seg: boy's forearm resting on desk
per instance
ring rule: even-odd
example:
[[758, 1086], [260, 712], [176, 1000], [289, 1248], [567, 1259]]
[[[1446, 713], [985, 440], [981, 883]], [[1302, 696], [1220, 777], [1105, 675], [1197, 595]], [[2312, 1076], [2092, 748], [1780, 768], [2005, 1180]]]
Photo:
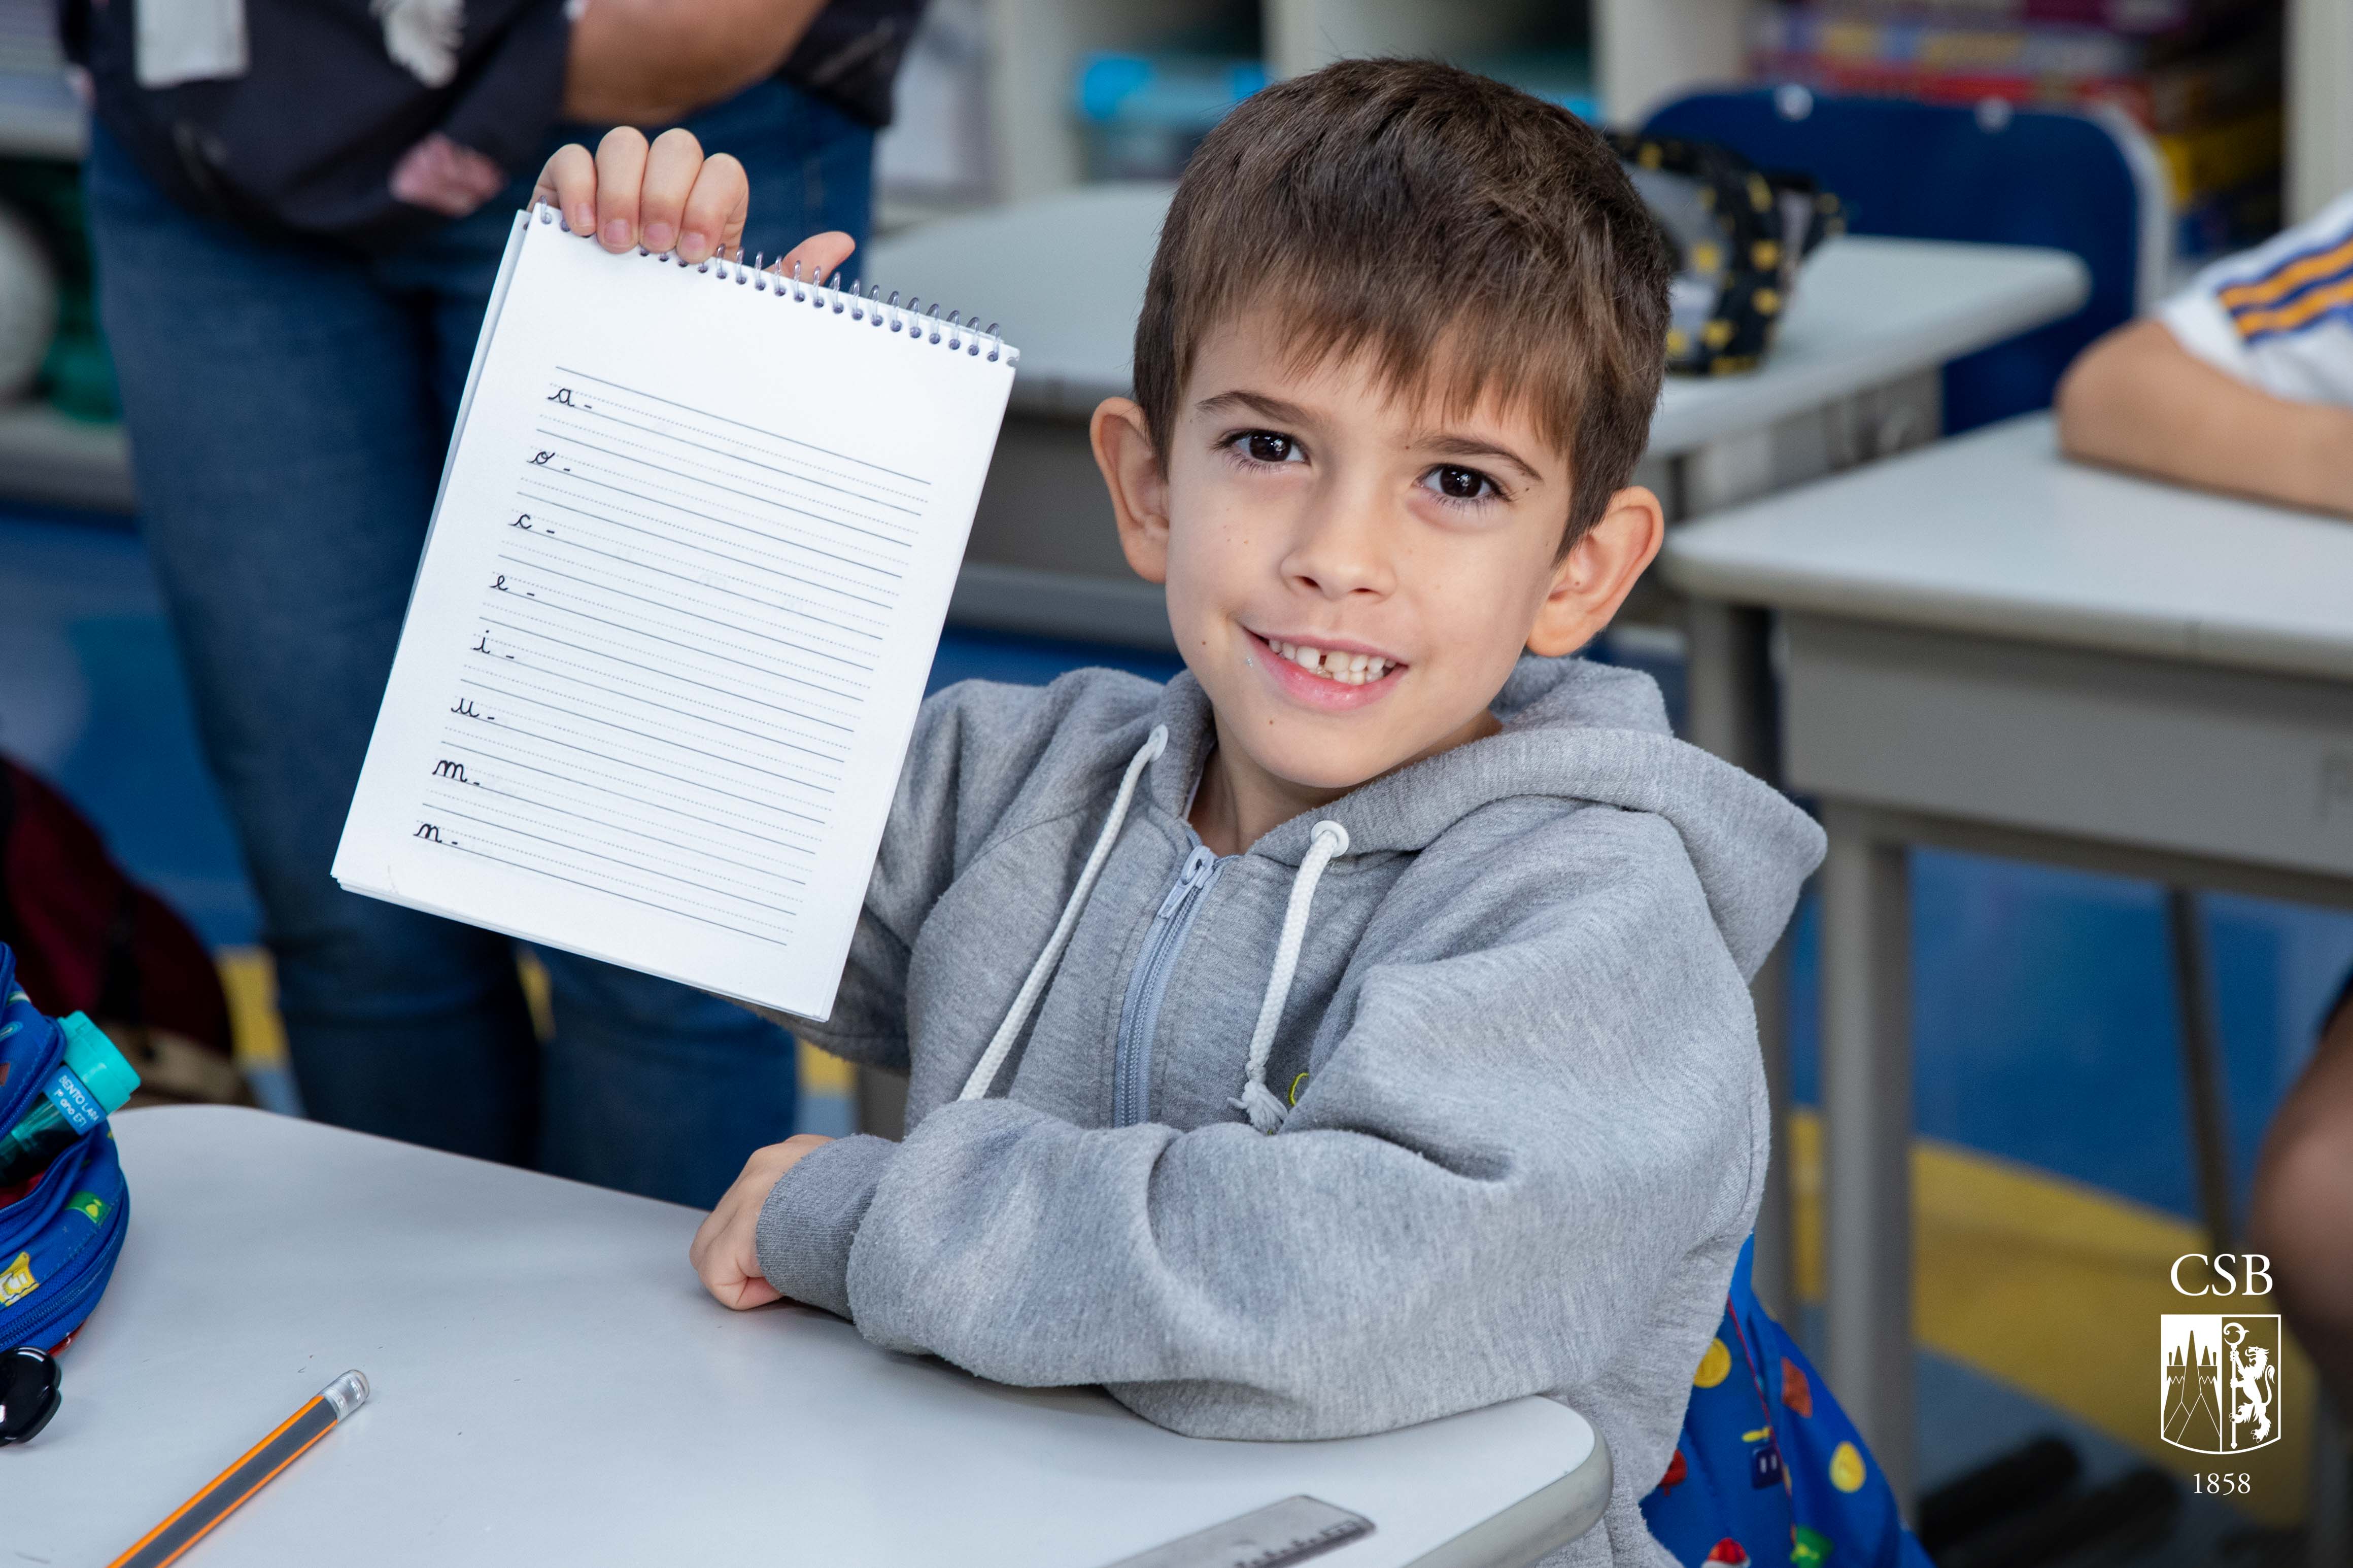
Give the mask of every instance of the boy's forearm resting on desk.
[[2061, 443], [2070, 456], [2205, 488], [2353, 516], [2353, 410], [2284, 399], [2251, 385], [2189, 353], [2160, 320], [2135, 321], [2097, 342], [2074, 363], [2059, 388], [2057, 403]]
[[[932, 1110], [901, 1143], [858, 1136], [814, 1149], [770, 1194], [759, 1216], [758, 1259], [781, 1293], [852, 1317], [868, 1339], [892, 1349], [935, 1353], [984, 1376], [1029, 1386], [1102, 1382], [1140, 1415], [1194, 1436], [1306, 1438], [1376, 1431], [1589, 1380], [1629, 1349], [1622, 1341], [1671, 1276], [1717, 1232], [1738, 1230], [1756, 1130], [1737, 1097], [1660, 1067], [1619, 1018], [1609, 1040], [1556, 1038], [1538, 1015], [1572, 1028], [1577, 1011], [1458, 990], [1450, 1005], [1414, 982], [1372, 989], [1354, 1026], [1275, 1137], [1234, 1121], [1182, 1131], [1162, 1124], [1085, 1129], [1014, 1100], [966, 1100]], [[1668, 1006], [1654, 1023], [1669, 1032], [1705, 1028], [1701, 1013]]]

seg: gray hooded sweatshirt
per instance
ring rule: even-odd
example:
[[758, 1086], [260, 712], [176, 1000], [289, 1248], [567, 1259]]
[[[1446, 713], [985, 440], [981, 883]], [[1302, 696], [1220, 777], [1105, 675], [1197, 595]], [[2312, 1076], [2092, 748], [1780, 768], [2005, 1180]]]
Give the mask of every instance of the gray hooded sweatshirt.
[[847, 1137], [810, 1152], [771, 1192], [757, 1225], [762, 1271], [786, 1295], [850, 1317], [869, 1340], [1019, 1385], [1100, 1384], [1137, 1414], [1187, 1435], [1286, 1440], [1371, 1433], [1532, 1394], [1554, 1395], [1592, 1421], [1610, 1447], [1615, 1478], [1604, 1523], [1547, 1564], [1669, 1564], [1637, 1507], [1664, 1470], [1764, 1180], [1769, 1122], [1746, 982], [1781, 930], [1824, 842], [1812, 822], [1764, 784], [1673, 738], [1648, 677], [1581, 660], [1525, 658], [1493, 706], [1504, 731], [1386, 775], [1221, 858], [1201, 847], [1186, 812], [1214, 738], [1207, 697], [1188, 674], [1163, 687], [1109, 670], [1082, 670], [1042, 689], [964, 683], [923, 706], [831, 1018], [794, 1025], [824, 1049], [910, 1076], [905, 1140]]

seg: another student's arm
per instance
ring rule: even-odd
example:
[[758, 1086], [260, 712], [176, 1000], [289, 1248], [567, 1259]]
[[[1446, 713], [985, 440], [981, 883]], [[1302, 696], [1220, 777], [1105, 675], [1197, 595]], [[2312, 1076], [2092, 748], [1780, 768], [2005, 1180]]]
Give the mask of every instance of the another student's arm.
[[2353, 409], [2278, 398], [2207, 363], [2185, 349], [2162, 321], [2147, 317], [2110, 332], [2080, 355], [2061, 384], [2057, 402], [2061, 444], [2073, 457], [2209, 489], [2353, 516]]
[[[1691, 873], [1598, 879], [1572, 894], [1535, 884], [1494, 894], [1514, 873], [1505, 863], [1487, 877], [1480, 909], [1528, 908], [1522, 928], [1460, 957], [1377, 966], [1353, 996], [1349, 1026], [1315, 1068], [1283, 1131], [1266, 1137], [1238, 1120], [1182, 1132], [1160, 1124], [1084, 1130], [1032, 1106], [991, 1097], [934, 1110], [898, 1144], [860, 1136], [811, 1149], [770, 1192], [758, 1226], [762, 1270], [782, 1293], [848, 1314], [879, 1345], [934, 1353], [986, 1377], [1029, 1386], [1099, 1383], [1151, 1420], [1193, 1435], [1297, 1439], [1371, 1432], [1640, 1368], [1663, 1397], [1685, 1386], [1753, 1212], [1766, 1150], [1746, 992]], [[1668, 826], [1601, 823], [1600, 863], [1681, 859]]]
[[588, 0], [572, 29], [563, 109], [565, 119], [591, 123], [674, 121], [696, 108], [717, 101], [772, 74], [786, 60], [826, 0]]

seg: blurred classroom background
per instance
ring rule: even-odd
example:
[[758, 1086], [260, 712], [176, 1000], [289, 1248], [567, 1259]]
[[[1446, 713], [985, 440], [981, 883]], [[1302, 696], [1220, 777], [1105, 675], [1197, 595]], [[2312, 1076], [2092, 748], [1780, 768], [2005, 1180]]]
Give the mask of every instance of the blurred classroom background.
[[[2353, 183], [2353, 8], [2340, 0], [934, 0], [899, 81], [897, 122], [879, 142], [877, 235], [888, 241], [1103, 182], [1168, 182], [1218, 117], [1262, 84], [1346, 54], [1440, 54], [1514, 82], [1598, 121], [1632, 127], [1687, 91], [1747, 84], [1965, 107], [1991, 129], [2007, 114], [2060, 110], [2099, 118], [2162, 189], [2160, 279], [2257, 241]], [[2112, 1327], [2173, 1308], [2165, 1266], [2207, 1249], [2161, 889], [2084, 873], [1923, 849], [1913, 858], [1922, 1484], [1929, 1488], [2046, 1432], [2066, 1439], [2094, 1481], [2148, 1464], [2186, 1474], [2189, 1457], [2158, 1443], [2147, 1347]], [[263, 1104], [295, 1110], [252, 894], [197, 745], [171, 641], [142, 550], [108, 357], [96, 323], [77, 178], [86, 117], [61, 62], [48, 0], [0, 0], [0, 752], [54, 784], [99, 826], [117, 860], [189, 920], [217, 955], [234, 1016], [238, 1059]], [[2242, 1204], [2259, 1137], [2353, 956], [2353, 916], [2215, 894], [2200, 899], [2221, 1055], [2231, 1192]], [[2307, 1456], [2291, 1440], [2251, 1510], [2180, 1491], [2104, 1561], [2253, 1563], [2305, 1511]], [[1040, 680], [1082, 662], [1172, 672], [1166, 638], [1053, 636], [966, 605], [944, 639], [934, 678]], [[1799, 1299], [1820, 1296], [1814, 1075], [1817, 931], [1810, 906], [1793, 934], [1788, 1016], [1797, 1115], [1789, 1139]], [[855, 1082], [844, 1065], [806, 1053], [802, 1130], [839, 1132], [856, 1124]], [[1683, 637], [1663, 617], [1598, 650], [1655, 669], [1681, 705]], [[1869, 202], [1849, 202], [1851, 227], [1873, 232]]]

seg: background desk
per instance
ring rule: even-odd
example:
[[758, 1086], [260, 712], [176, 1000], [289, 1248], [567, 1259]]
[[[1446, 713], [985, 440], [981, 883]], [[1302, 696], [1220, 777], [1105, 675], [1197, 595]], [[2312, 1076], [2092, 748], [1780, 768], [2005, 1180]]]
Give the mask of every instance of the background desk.
[[[923, 226], [873, 246], [865, 276], [1003, 323], [1023, 355], [952, 613], [969, 624], [1154, 647], [1170, 647], [1157, 590], [1135, 581], [1124, 564], [1086, 438], [1085, 422], [1102, 398], [1129, 394], [1133, 329], [1170, 187], [1113, 184]], [[1645, 480], [1659, 488], [1672, 515], [1694, 514], [1936, 437], [1942, 420], [1936, 373], [1945, 362], [2065, 314], [2082, 303], [2087, 284], [2080, 261], [2063, 252], [1851, 237], [1828, 243], [1809, 264], [1771, 357], [1757, 374], [1710, 379], [1671, 378], [1654, 421]]]
[[1790, 788], [1820, 798], [1831, 845], [1822, 880], [1822, 1061], [1829, 1374], [1894, 1480], [1909, 1479], [1912, 1444], [1910, 1099], [1905, 846], [1915, 842], [2312, 902], [2353, 903], [2353, 524], [2071, 465], [2058, 456], [2049, 416], [2014, 421], [1678, 531], [1664, 557], [1669, 580], [1698, 599], [1778, 610], [1787, 634], [1785, 771]]
[[731, 1314], [704, 1298], [684, 1259], [697, 1212], [254, 1111], [179, 1109], [128, 1112], [115, 1121], [133, 1204], [131, 1236], [108, 1296], [64, 1361], [64, 1408], [35, 1444], [4, 1454], [10, 1560], [86, 1565], [107, 1561], [347, 1366], [370, 1375], [375, 1399], [190, 1555], [193, 1564], [717, 1563], [1101, 1565], [1301, 1491], [1367, 1516], [1377, 1532], [1316, 1559], [1335, 1568], [1524, 1563], [1598, 1521], [1609, 1491], [1609, 1458], [1581, 1417], [1537, 1397], [1377, 1436], [1327, 1443], [1254, 1444], [1185, 1439], [1145, 1423], [1094, 1390], [1029, 1391], [983, 1383], [934, 1361], [878, 1352], [844, 1322], [804, 1308]]

